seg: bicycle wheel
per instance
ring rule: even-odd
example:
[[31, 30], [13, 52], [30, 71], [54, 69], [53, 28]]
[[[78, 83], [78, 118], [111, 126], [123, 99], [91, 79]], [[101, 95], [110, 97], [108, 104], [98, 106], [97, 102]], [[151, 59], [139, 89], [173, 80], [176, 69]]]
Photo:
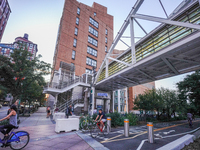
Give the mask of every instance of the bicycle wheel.
[[97, 125], [96, 125], [92, 127], [91, 127], [90, 131], [91, 137], [96, 138], [98, 135], [100, 131]]
[[[23, 148], [29, 143], [29, 138], [30, 140], [29, 135], [29, 133], [25, 131], [19, 131], [17, 132], [13, 135], [12, 136], [8, 142], [10, 143], [10, 148], [14, 150], [19, 150]], [[19, 141], [16, 140], [19, 138]]]

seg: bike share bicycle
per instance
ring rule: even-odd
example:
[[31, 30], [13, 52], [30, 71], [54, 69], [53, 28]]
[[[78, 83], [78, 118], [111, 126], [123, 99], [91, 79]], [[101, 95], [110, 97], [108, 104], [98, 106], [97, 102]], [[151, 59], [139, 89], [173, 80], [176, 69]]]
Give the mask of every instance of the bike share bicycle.
[[0, 143], [2, 144], [1, 147], [6, 147], [10, 146], [11, 149], [16, 150], [20, 150], [24, 148], [29, 142], [30, 136], [29, 138], [29, 133], [25, 131], [20, 131], [14, 132], [14, 129], [18, 129], [18, 127], [16, 127], [12, 129], [7, 140], [4, 140], [0, 139]]
[[[99, 135], [101, 134], [105, 136], [105, 129], [107, 129], [107, 131], [111, 131], [111, 127], [106, 123], [108, 122], [105, 122], [103, 128], [101, 127], [101, 123], [100, 122], [96, 122], [96, 124], [91, 127], [90, 132], [91, 137], [95, 138]], [[109, 132], [106, 133], [109, 134]]]

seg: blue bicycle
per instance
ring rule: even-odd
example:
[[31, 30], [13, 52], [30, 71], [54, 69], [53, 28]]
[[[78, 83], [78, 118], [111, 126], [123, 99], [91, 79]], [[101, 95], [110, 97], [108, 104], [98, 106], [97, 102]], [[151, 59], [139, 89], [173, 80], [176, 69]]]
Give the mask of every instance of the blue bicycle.
[[10, 146], [11, 149], [16, 150], [20, 150], [24, 148], [29, 142], [29, 133], [25, 131], [20, 131], [14, 132], [14, 129], [18, 129], [18, 127], [16, 127], [12, 129], [9, 135], [9, 138], [7, 140], [3, 141], [1, 140], [3, 139], [0, 139], [0, 143], [2, 143], [2, 147], [6, 147]]

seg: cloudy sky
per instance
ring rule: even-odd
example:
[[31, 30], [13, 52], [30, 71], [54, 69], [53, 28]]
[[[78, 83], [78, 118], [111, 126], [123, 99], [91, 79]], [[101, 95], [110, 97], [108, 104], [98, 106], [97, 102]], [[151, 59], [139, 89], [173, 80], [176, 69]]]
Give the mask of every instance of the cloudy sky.
[[[38, 54], [40, 54], [44, 57], [42, 59], [47, 62], [52, 64], [59, 23], [61, 17], [64, 4], [64, 0], [8, 0], [12, 11], [5, 30], [1, 43], [12, 43], [16, 37], [21, 36], [25, 33], [29, 34], [29, 40], [37, 44], [38, 46]], [[108, 13], [114, 16], [114, 37], [119, 30], [134, 4], [135, 4], [136, 0], [78, 0], [78, 1], [87, 5], [92, 6], [93, 2], [96, 2], [107, 7], [108, 9]], [[138, 13], [152, 15], [161, 17], [165, 17], [165, 15], [160, 4], [158, 0], [145, 0], [138, 12]], [[174, 77], [158, 81], [156, 81], [156, 87], [165, 87], [175, 89], [175, 83], [183, 79], [185, 75], [184, 75]], [[182, 0], [162, 0], [163, 5], [164, 5], [168, 15], [175, 9]], [[159, 24], [146, 21], [139, 20], [147, 32], [148, 32], [155, 28]], [[143, 32], [136, 24], [135, 29], [135, 36], [139, 37], [144, 36]], [[123, 49], [126, 47], [120, 42], [117, 46], [118, 49]], [[129, 34], [128, 29], [124, 34]], [[128, 43], [130, 41], [125, 41]]]

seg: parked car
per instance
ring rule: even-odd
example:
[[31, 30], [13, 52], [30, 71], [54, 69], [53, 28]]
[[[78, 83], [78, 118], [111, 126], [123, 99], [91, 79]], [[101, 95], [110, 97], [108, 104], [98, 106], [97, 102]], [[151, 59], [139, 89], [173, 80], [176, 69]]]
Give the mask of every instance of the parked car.
[[0, 108], [2, 108], [2, 105], [0, 103]]

